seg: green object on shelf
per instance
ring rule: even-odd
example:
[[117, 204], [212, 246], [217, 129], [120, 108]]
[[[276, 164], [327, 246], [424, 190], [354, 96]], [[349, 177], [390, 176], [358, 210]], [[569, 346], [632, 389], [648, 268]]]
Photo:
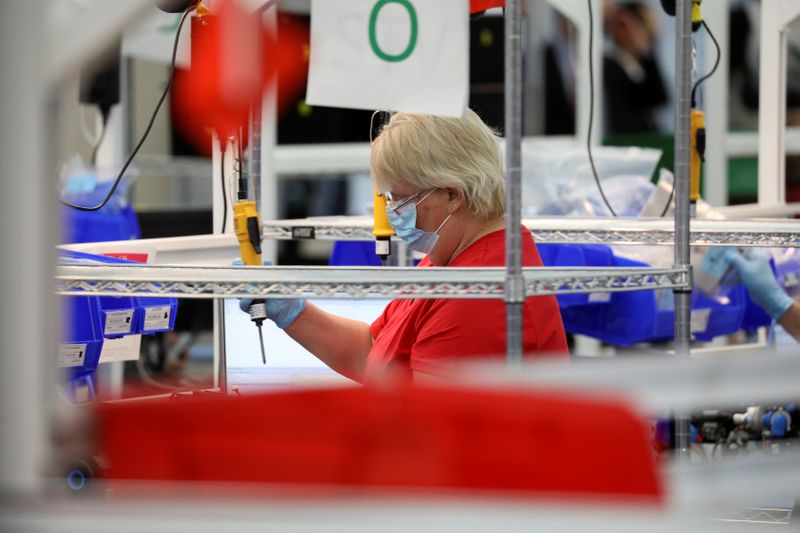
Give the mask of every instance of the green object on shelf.
[[757, 201], [758, 193], [758, 157], [741, 157], [739, 158], [730, 158], [728, 165], [728, 195], [730, 203], [747, 203]]

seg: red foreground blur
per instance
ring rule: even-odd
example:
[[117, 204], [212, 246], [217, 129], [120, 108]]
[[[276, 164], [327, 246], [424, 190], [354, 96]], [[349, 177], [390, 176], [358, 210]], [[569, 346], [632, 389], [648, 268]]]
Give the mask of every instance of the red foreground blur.
[[101, 404], [97, 409], [99, 452], [107, 461], [109, 480], [161, 480], [327, 485], [373, 488], [483, 490], [567, 499], [607, 500], [659, 504], [664, 494], [644, 423], [620, 401], [575, 398], [563, 393], [493, 391], [427, 387], [384, 390], [361, 388], [275, 393], [243, 397], [208, 396], [137, 403]]

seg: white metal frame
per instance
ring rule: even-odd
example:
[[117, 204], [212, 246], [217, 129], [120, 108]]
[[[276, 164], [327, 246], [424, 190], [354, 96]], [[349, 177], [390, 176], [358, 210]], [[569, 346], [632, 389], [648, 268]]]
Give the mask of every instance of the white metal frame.
[[786, 135], [786, 81], [787, 51], [786, 36], [787, 26], [800, 16], [800, 3], [792, 0], [761, 0], [760, 80], [759, 89], [759, 188], [758, 203], [762, 206], [782, 205], [786, 203], [785, 179]]

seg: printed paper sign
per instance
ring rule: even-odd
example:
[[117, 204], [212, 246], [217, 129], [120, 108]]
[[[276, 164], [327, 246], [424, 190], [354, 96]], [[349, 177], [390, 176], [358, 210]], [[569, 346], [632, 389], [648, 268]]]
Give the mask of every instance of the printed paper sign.
[[468, 101], [469, 29], [469, 0], [350, 0], [344, 1], [312, 0], [310, 64], [307, 98], [307, 104], [360, 109], [381, 109], [458, 117], [463, 116]]
[[148, 263], [149, 255], [148, 253], [138, 252], [122, 252], [118, 253], [103, 253], [104, 256], [142, 263]]
[[139, 358], [141, 342], [141, 335], [126, 335], [122, 337], [113, 339], [104, 339], [99, 361], [100, 363], [104, 363], [133, 360], [137, 360]]

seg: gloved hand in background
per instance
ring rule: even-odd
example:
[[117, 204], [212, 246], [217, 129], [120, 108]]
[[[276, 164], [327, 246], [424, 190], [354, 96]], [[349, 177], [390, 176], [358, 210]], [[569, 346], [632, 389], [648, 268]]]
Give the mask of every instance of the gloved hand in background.
[[726, 248], [723, 253], [723, 259], [736, 268], [742, 281], [746, 286], [751, 297], [756, 304], [763, 308], [770, 317], [776, 320], [780, 318], [793, 306], [794, 301], [779, 285], [776, 280], [769, 261], [759, 258], [746, 258], [733, 248]]
[[[267, 309], [267, 318], [271, 319], [279, 328], [284, 329], [293, 323], [305, 307], [306, 299], [264, 298]], [[239, 306], [242, 311], [249, 314], [249, 308], [255, 299], [249, 298], [239, 299]], [[233, 265], [243, 266], [244, 264], [239, 257], [233, 261]], [[265, 259], [262, 264], [268, 267], [272, 265], [271, 261]]]

